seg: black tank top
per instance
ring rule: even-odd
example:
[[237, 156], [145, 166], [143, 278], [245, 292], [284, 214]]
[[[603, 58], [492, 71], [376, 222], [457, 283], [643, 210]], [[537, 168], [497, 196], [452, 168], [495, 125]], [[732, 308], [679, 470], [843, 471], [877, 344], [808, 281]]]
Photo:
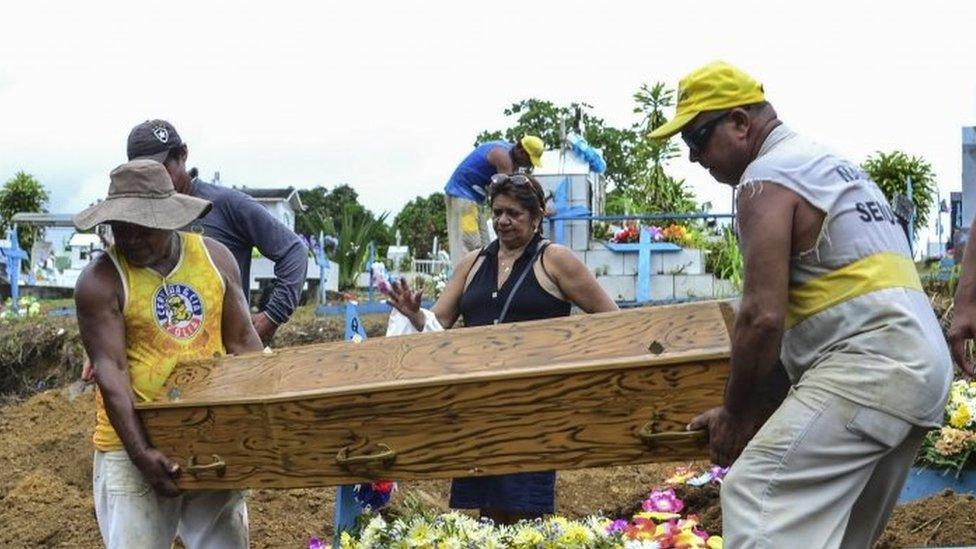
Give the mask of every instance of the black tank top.
[[[470, 283], [461, 296], [460, 311], [466, 326], [492, 325], [498, 319], [513, 287], [525, 269], [530, 269], [513, 298], [503, 323], [537, 320], [570, 315], [571, 303], [557, 298], [542, 288], [535, 275], [532, 262], [538, 248], [541, 236], [537, 234], [526, 247], [524, 251], [514, 264], [511, 272], [502, 287], [496, 290], [497, 284], [499, 242], [495, 240], [484, 249], [481, 254], [484, 258]], [[549, 244], [545, 242], [543, 249]]]

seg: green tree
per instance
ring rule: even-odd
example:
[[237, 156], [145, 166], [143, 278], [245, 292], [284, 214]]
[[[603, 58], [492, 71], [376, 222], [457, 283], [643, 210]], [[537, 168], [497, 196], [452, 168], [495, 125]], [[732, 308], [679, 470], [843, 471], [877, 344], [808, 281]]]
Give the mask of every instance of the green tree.
[[388, 214], [384, 212], [377, 219], [371, 216], [363, 216], [357, 207], [359, 203], [345, 203], [340, 215], [335, 218], [327, 218], [324, 222], [323, 231], [337, 237], [339, 242], [336, 250], [332, 253], [331, 258], [339, 265], [339, 279], [338, 284], [341, 289], [353, 288], [360, 273], [365, 272], [369, 241], [376, 241], [376, 236], [380, 231], [384, 234], [388, 233], [384, 222]]
[[560, 138], [561, 124], [565, 124], [567, 133], [575, 129], [577, 114], [582, 135], [592, 146], [602, 150], [604, 159], [607, 164], [606, 176], [612, 183], [630, 176], [629, 145], [633, 142], [634, 136], [631, 130], [615, 128], [607, 125], [604, 120], [592, 114], [590, 105], [580, 102], [574, 102], [564, 106], [558, 106], [550, 101], [531, 98], [514, 103], [503, 111], [506, 116], [516, 118], [511, 126], [505, 130], [483, 131], [476, 137], [475, 146], [493, 140], [505, 140], [515, 142], [526, 134], [535, 135], [544, 141], [549, 148], [558, 148], [561, 144]]
[[678, 155], [679, 150], [672, 140], [652, 140], [647, 137], [650, 131], [666, 122], [665, 111], [674, 105], [674, 92], [661, 82], [650, 85], [642, 85], [633, 96], [635, 103], [634, 112], [639, 119], [626, 128], [613, 127], [592, 113], [592, 106], [577, 101], [566, 106], [559, 106], [549, 101], [532, 98], [515, 103], [503, 111], [506, 116], [515, 117], [511, 126], [505, 130], [483, 131], [476, 139], [476, 145], [494, 139], [516, 140], [526, 133], [539, 136], [551, 148], [560, 147], [561, 124], [565, 124], [567, 131], [571, 131], [578, 121], [583, 137], [593, 146], [601, 150], [607, 165], [605, 175], [612, 190], [607, 194], [607, 213], [662, 212], [689, 212], [697, 209], [694, 195], [686, 187], [683, 180], [673, 178], [666, 173], [667, 162]]
[[627, 166], [622, 172], [627, 175], [615, 181], [614, 189], [608, 193], [607, 208], [609, 213], [623, 214], [638, 211], [654, 213], [663, 212], [687, 213], [697, 209], [695, 196], [686, 186], [684, 180], [674, 178], [666, 172], [666, 167], [670, 160], [678, 156], [679, 150], [672, 139], [654, 140], [649, 138], [649, 133], [666, 122], [666, 110], [674, 105], [674, 91], [659, 82], [650, 86], [643, 84], [633, 96], [635, 103], [633, 111], [639, 117], [626, 135], [630, 140], [626, 147]]
[[417, 197], [406, 204], [393, 220], [393, 232], [399, 230], [405, 244], [409, 246], [413, 257], [420, 259], [429, 258], [435, 236], [438, 238], [438, 242], [446, 247], [447, 242], [446, 207], [444, 193], [436, 192], [426, 197]]
[[[344, 223], [348, 220], [358, 227], [365, 226], [370, 227], [368, 238], [376, 242], [379, 256], [383, 257], [392, 240], [389, 228], [383, 223], [374, 223], [379, 218], [359, 202], [358, 192], [347, 184], [341, 184], [330, 190], [321, 186], [306, 190], [300, 190], [299, 195], [306, 209], [296, 215], [296, 233], [312, 236], [316, 236], [321, 232], [337, 236], [344, 231]], [[385, 219], [387, 214], [379, 216]]]
[[925, 227], [928, 221], [930, 211], [936, 199], [937, 186], [931, 165], [924, 159], [896, 150], [888, 153], [877, 151], [871, 155], [861, 164], [862, 168], [879, 187], [890, 202], [896, 194], [907, 196], [907, 183], [910, 177], [912, 184], [912, 200], [915, 206], [914, 228], [917, 231]]
[[[0, 191], [0, 221], [3, 225], [4, 230], [12, 223], [12, 219], [15, 214], [21, 212], [47, 212], [46, 206], [49, 200], [49, 194], [42, 184], [31, 175], [24, 172], [17, 172], [15, 176], [6, 182]], [[35, 239], [43, 237], [44, 232], [43, 227], [25, 225], [19, 227], [18, 237], [19, 245], [29, 252]]]

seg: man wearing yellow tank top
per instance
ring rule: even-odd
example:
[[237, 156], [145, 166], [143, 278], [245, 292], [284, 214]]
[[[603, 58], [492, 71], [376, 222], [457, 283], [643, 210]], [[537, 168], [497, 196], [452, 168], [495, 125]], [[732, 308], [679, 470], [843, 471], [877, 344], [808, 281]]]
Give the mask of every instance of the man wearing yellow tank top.
[[175, 483], [180, 475], [180, 466], [150, 445], [133, 403], [156, 400], [176, 362], [219, 355], [261, 351], [262, 346], [245, 304], [237, 264], [227, 248], [210, 238], [175, 231], [206, 213], [211, 206], [208, 201], [176, 193], [165, 166], [153, 160], [134, 160], [112, 171], [107, 199], [78, 214], [73, 221], [80, 231], [106, 222], [111, 225], [116, 245], [91, 263], [81, 275], [74, 291], [81, 337], [95, 370], [97, 414], [93, 482], [96, 515], [103, 539], [108, 548], [139, 547], [169, 549], [177, 534], [189, 548], [232, 548], [248, 546], [247, 511], [243, 491], [201, 491], [182, 494]]

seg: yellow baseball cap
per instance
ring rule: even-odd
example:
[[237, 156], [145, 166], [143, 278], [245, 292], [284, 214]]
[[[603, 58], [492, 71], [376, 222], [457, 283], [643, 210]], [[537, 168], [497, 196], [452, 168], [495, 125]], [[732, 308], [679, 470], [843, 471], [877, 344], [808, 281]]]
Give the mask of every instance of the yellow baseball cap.
[[541, 158], [545, 148], [544, 142], [538, 137], [530, 135], [526, 135], [521, 138], [520, 143], [523, 149], [527, 152], [534, 167], [539, 167], [542, 165]]
[[762, 85], [740, 69], [723, 61], [714, 61], [695, 70], [683, 78], [678, 85], [678, 100], [674, 118], [651, 132], [650, 137], [654, 139], [667, 138], [677, 133], [700, 113], [710, 111], [724, 110], [765, 101], [764, 93]]

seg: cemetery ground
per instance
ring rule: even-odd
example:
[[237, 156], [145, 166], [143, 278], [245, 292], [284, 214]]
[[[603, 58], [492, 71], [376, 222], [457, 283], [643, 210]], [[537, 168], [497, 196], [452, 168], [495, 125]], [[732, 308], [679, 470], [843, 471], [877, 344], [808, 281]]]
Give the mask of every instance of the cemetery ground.
[[[91, 435], [94, 424], [94, 405], [91, 387], [77, 381], [83, 364], [80, 341], [73, 316], [39, 316], [0, 325], [0, 525], [0, 547], [101, 547], [91, 499]], [[627, 515], [635, 511], [651, 489], [662, 484], [675, 468], [688, 463], [668, 463], [559, 472], [557, 484], [557, 512], [571, 519], [601, 512], [608, 516]], [[306, 547], [311, 536], [330, 536], [334, 489], [327, 488], [280, 491], [255, 489], [248, 500], [253, 547]], [[976, 498], [948, 493], [898, 507], [878, 547], [928, 547], [976, 544]], [[311, 306], [302, 308], [276, 335], [275, 346], [293, 346], [342, 339], [343, 327], [340, 320], [316, 318]], [[400, 513], [408, 497], [436, 509], [446, 510], [449, 480], [403, 482], [385, 513]], [[710, 532], [721, 533], [721, 517], [715, 485], [698, 488], [679, 486], [681, 496]], [[385, 332], [386, 315], [363, 318], [370, 337], [379, 337]], [[44, 302], [43, 312], [69, 306], [70, 302]], [[944, 320], [947, 303], [936, 296], [932, 301]]]

